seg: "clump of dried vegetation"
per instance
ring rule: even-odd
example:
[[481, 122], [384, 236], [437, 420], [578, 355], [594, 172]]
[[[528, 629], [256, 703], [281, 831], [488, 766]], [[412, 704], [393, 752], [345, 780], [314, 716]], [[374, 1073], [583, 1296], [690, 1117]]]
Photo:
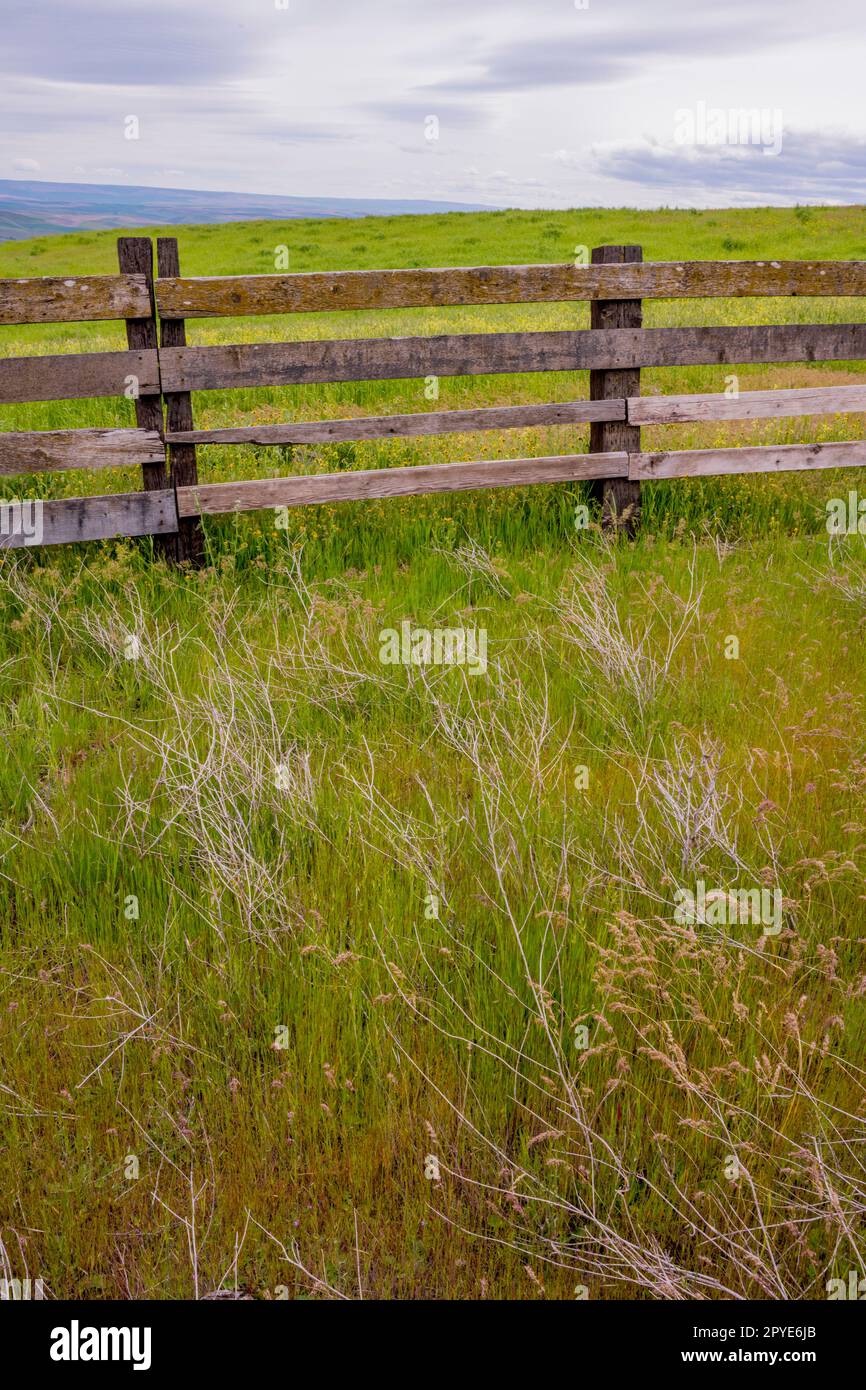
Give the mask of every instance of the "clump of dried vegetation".
[[[865, 1078], [858, 1048], [866, 1012], [859, 916], [864, 877], [849, 844], [860, 828], [863, 759], [840, 745], [834, 719], [858, 700], [827, 689], [822, 713], [777, 684], [770, 714], [760, 678], [731, 719], [725, 666], [706, 667], [717, 627], [706, 589], [729, 583], [735, 560], [681, 548], [664, 574], [635, 587], [615, 546], [576, 556], [547, 593], [523, 592], [505, 566], [473, 544], [434, 561], [458, 615], [490, 629], [492, 657], [483, 680], [460, 668], [384, 668], [376, 660], [382, 605], [362, 574], [337, 584], [307, 583], [297, 557], [251, 594], [218, 583], [202, 589], [194, 623], [140, 602], [135, 585], [102, 590], [84, 605], [19, 567], [5, 578], [38, 641], [39, 701], [100, 745], [102, 801], [65, 807], [46, 778], [32, 780], [38, 850], [68, 894], [86, 854], [91, 898], [71, 929], [91, 947], [82, 960], [41, 941], [42, 962], [5, 975], [5, 993], [25, 993], [27, 1016], [41, 1012], [22, 982], [31, 974], [67, 1014], [39, 1080], [20, 1061], [35, 1041], [22, 1039], [5, 1091], [18, 1115], [14, 1151], [26, 1156], [53, 1087], [72, 1135], [115, 1134], [101, 1158], [102, 1202], [79, 1195], [112, 1251], [110, 1283], [123, 1294], [181, 1288], [198, 1297], [291, 1289], [341, 1297], [438, 1292], [681, 1299], [821, 1297], [828, 1277], [863, 1265]], [[781, 889], [784, 912], [777, 936], [753, 924], [680, 924], [675, 894], [702, 879], [725, 890], [753, 884]], [[136, 894], [142, 915], [121, 931], [88, 915], [102, 873]], [[129, 1237], [131, 1211], [139, 1231], [161, 1231], [162, 1256]], [[123, 1154], [138, 1156], [140, 1177], [122, 1181]]]

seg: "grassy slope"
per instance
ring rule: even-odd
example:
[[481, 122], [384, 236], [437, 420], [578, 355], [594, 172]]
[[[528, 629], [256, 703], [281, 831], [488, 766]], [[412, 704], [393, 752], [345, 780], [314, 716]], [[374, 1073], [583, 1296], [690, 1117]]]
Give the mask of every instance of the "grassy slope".
[[[15, 1273], [43, 1276], [54, 1294], [192, 1296], [236, 1279], [258, 1295], [315, 1288], [285, 1253], [346, 1294], [391, 1296], [573, 1297], [576, 1281], [604, 1299], [634, 1291], [627, 1262], [613, 1272], [586, 1204], [591, 1183], [609, 1228], [631, 1236], [719, 1291], [820, 1296], [827, 1277], [859, 1263], [861, 1186], [850, 1144], [862, 1124], [864, 743], [863, 576], [858, 540], [828, 556], [822, 510], [848, 479], [822, 475], [650, 488], [640, 542], [610, 550], [572, 526], [578, 491], [564, 488], [322, 509], [294, 518], [288, 536], [260, 517], [212, 528], [213, 566], [197, 577], [168, 573], [130, 545], [55, 552], [3, 562], [0, 1050], [5, 1114], [0, 1154], [0, 1233]], [[647, 258], [866, 256], [857, 210], [800, 212], [503, 214], [179, 230], [183, 268], [193, 273], [268, 269], [274, 243], [289, 238], [293, 268], [562, 260], [577, 243], [641, 241]], [[574, 448], [574, 431], [307, 451], [208, 451], [201, 476], [243, 476], [305, 466], [355, 466]], [[787, 899], [784, 933], [762, 946], [751, 927], [687, 937], [670, 927], [673, 888], [702, 876], [711, 884], [780, 883]], [[441, 671], [433, 682], [378, 662], [380, 628], [402, 620], [487, 628], [491, 662], [485, 678]], [[289, 325], [297, 336], [582, 324], [582, 305], [318, 317]], [[413, 382], [238, 394], [247, 419], [426, 408], [420, 384]], [[114, 238], [95, 234], [2, 248], [0, 274], [110, 270]], [[647, 322], [760, 322], [815, 316], [814, 304], [773, 301], [648, 306]], [[646, 432], [649, 442], [859, 437], [861, 420]], [[441, 406], [568, 397], [574, 382], [525, 378], [442, 383]], [[3, 425], [121, 421], [120, 402], [4, 411]], [[7, 332], [5, 351], [116, 345], [116, 330]], [[634, 690], [588, 622], [595, 593], [602, 632], [621, 617], [638, 679]], [[836, 366], [744, 371], [748, 386], [853, 379]], [[712, 389], [720, 372], [646, 373], [646, 389]], [[703, 596], [664, 673], [665, 624], [684, 621], [692, 566]], [[237, 418], [238, 398], [216, 393], [195, 403], [202, 424]], [[697, 788], [737, 843], [682, 810]], [[237, 325], [195, 325], [195, 341], [232, 340]], [[60, 496], [89, 481], [74, 475], [39, 482]], [[862, 306], [827, 302], [819, 316], [858, 317]], [[736, 1185], [724, 1175], [732, 1151], [749, 1171]], [[589, 1056], [572, 1045], [579, 1023], [589, 1025]], [[440, 1158], [442, 1182], [424, 1179], [429, 1153]], [[243, 326], [249, 338], [279, 331], [263, 321]], [[714, 1248], [702, 1217], [729, 1239]], [[820, 1159], [799, 1152], [814, 1134]]]

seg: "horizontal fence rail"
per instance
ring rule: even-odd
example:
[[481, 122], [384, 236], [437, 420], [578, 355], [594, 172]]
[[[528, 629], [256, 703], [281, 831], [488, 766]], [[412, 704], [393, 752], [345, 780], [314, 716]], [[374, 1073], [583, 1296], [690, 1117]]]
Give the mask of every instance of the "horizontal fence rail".
[[627, 403], [628, 420], [637, 424], [665, 424], [683, 422], [732, 420], [819, 415], [866, 411], [866, 386], [855, 386], [783, 389], [740, 393], [730, 396], [716, 393], [672, 396], [642, 397], [629, 399]]
[[[39, 538], [38, 543], [47, 545], [122, 537], [174, 535], [178, 528], [177, 504], [174, 489], [156, 490], [91, 497], [51, 500], [39, 503]], [[0, 530], [0, 548], [23, 548], [36, 542], [20, 533], [4, 534]]]
[[635, 480], [690, 477], [759, 472], [799, 471], [809, 469], [821, 469], [859, 467], [866, 464], [866, 441], [828, 442], [800, 445], [743, 447], [633, 454], [629, 456], [629, 476]]
[[866, 262], [796, 262], [736, 261], [615, 264], [562, 264], [430, 269], [317, 272], [296, 274], [211, 277], [168, 277], [157, 282], [157, 303], [162, 319], [394, 308], [651, 298], [801, 296], [866, 296]]
[[135, 429], [73, 429], [57, 431], [12, 432], [0, 434], [0, 475], [86, 468], [102, 468], [162, 463], [165, 456], [164, 444], [158, 432]]
[[260, 479], [247, 482], [201, 485], [177, 489], [179, 516], [261, 509], [265, 507], [306, 505], [318, 503], [469, 490], [566, 481], [628, 477], [628, 454], [622, 453], [556, 456], [498, 461], [491, 460], [358, 471], [344, 473]]
[[0, 325], [46, 322], [117, 320], [148, 316], [150, 312], [150, 298], [145, 277], [138, 275], [106, 275], [85, 277], [53, 277], [0, 280]]
[[625, 478], [632, 481], [756, 472], [802, 471], [806, 469], [866, 466], [866, 441], [645, 453], [618, 452], [388, 468], [341, 473], [282, 477], [187, 487], [177, 489], [178, 513], [180, 517], [410, 495], [570, 481]]
[[168, 443], [250, 443], [263, 445], [320, 443], [523, 428], [625, 419], [625, 400], [595, 401], [582, 400], [569, 403], [511, 407], [497, 407], [309, 422], [291, 422], [267, 426], [244, 426], [210, 430], [192, 430], [166, 433]]
[[647, 424], [778, 418], [866, 412], [866, 386], [844, 386], [741, 392], [730, 396], [720, 393], [692, 394], [543, 404], [538, 406], [500, 407], [341, 419], [312, 422], [288, 421], [284, 423], [165, 432], [166, 443], [287, 445], [353, 441], [383, 438], [463, 433], [607, 421]]
[[866, 466], [866, 441], [628, 454], [621, 452], [485, 461], [364, 470], [337, 474], [280, 477], [228, 483], [205, 484], [177, 489], [178, 514], [182, 517], [366, 499], [557, 482], [624, 478], [633, 481], [755, 472], [801, 471], [806, 469]]
[[159, 352], [163, 389], [169, 392], [232, 389], [262, 386], [424, 377], [686, 365], [860, 360], [866, 358], [866, 324], [798, 324], [754, 327], [668, 328], [486, 333], [424, 337], [353, 339], [168, 348]]
[[143, 395], [158, 395], [161, 388], [157, 351], [149, 350], [39, 356], [0, 359], [0, 403], [14, 403], [69, 399], [80, 399], [116, 396], [134, 400]]

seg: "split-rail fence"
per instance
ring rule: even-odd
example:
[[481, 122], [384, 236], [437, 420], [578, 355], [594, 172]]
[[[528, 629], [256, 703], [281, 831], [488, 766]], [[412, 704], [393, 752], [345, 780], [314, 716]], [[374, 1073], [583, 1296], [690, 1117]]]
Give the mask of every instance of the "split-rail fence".
[[[0, 476], [135, 464], [141, 468], [141, 491], [43, 502], [41, 544], [152, 534], [161, 553], [182, 561], [201, 556], [201, 515], [372, 498], [591, 479], [602, 492], [608, 520], [637, 517], [641, 483], [652, 479], [866, 465], [866, 441], [648, 452], [641, 449], [641, 425], [866, 412], [866, 385], [641, 397], [641, 368], [709, 364], [797, 363], [866, 360], [866, 324], [857, 322], [715, 327], [643, 328], [643, 299], [791, 296], [866, 296], [866, 261], [644, 263], [640, 246], [602, 246], [593, 251], [591, 263], [198, 277], [181, 276], [176, 238], [158, 238], [155, 276], [151, 239], [124, 237], [118, 241], [119, 274], [0, 280], [0, 324], [124, 320], [127, 351], [0, 358], [0, 403], [126, 396], [134, 402], [136, 428], [0, 432]], [[196, 430], [191, 400], [196, 392], [274, 385], [581, 370], [589, 371], [589, 398], [554, 403]], [[212, 444], [289, 445], [590, 423], [590, 452], [212, 483], [198, 478], [197, 446]], [[588, 301], [591, 307], [590, 329], [505, 332], [188, 346], [184, 324], [191, 319], [391, 308]], [[28, 538], [13, 532], [0, 536], [0, 545], [23, 545]]]

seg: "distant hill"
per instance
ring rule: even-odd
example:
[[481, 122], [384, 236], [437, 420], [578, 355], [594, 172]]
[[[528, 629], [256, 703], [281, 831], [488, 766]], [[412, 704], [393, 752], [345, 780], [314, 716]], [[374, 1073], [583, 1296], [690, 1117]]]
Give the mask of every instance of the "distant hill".
[[0, 180], [0, 241], [79, 231], [172, 224], [213, 223], [262, 219], [327, 218], [357, 218], [369, 215], [414, 214], [490, 210], [484, 205], [415, 200], [352, 199], [335, 197], [286, 197], [228, 192], [14, 180]]

